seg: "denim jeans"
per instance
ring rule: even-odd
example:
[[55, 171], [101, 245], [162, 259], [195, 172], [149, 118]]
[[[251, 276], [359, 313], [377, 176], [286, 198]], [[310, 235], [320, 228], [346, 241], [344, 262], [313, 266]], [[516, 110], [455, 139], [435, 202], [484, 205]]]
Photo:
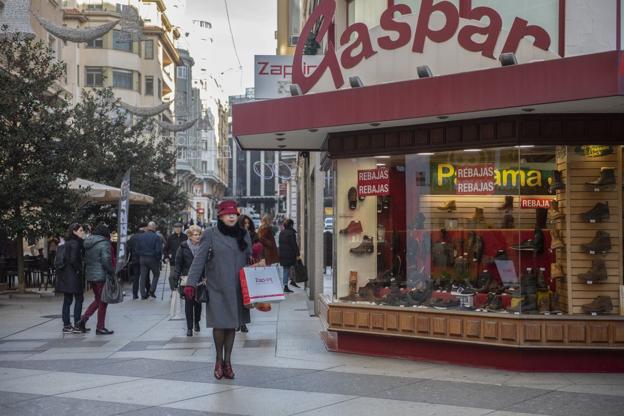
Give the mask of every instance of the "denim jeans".
[[75, 300], [74, 305], [74, 323], [78, 322], [81, 317], [83, 302], [84, 298], [83, 293], [64, 293], [64, 300], [62, 308], [62, 317], [63, 323], [65, 327], [71, 326], [70, 313], [70, 308], [73, 300]]
[[[140, 256], [140, 279], [139, 288], [141, 292], [142, 298], [147, 298], [149, 294], [153, 295], [155, 294], [160, 274], [160, 259], [153, 257]], [[149, 274], [151, 270], [153, 278], [149, 285], [150, 289], [148, 294], [146, 287], [147, 282], [149, 282]]]
[[291, 266], [283, 266], [283, 284], [285, 287], [288, 283], [290, 276]]

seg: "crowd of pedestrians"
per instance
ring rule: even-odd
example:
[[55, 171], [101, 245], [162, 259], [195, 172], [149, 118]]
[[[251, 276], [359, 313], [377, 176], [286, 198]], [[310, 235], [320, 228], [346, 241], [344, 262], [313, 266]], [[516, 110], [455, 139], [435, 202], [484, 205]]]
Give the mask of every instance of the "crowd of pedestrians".
[[[246, 265], [282, 265], [284, 293], [293, 293], [289, 286], [298, 287], [293, 278], [293, 268], [300, 257], [293, 220], [283, 220], [281, 232], [270, 215], [265, 215], [257, 231], [250, 216], [240, 215], [235, 201], [225, 200], [218, 205], [216, 226], [206, 229], [200, 224], [183, 224], [179, 222], [173, 223], [173, 232], [165, 239], [154, 222], [140, 224], [137, 231], [128, 240], [127, 272], [132, 283], [133, 300], [155, 298], [163, 264], [169, 264], [168, 283], [173, 296], [184, 298], [187, 336], [201, 331], [202, 302], [197, 299], [200, 284], [205, 288], [206, 327], [212, 328], [216, 354], [214, 378], [234, 378], [231, 357], [236, 331], [247, 332], [250, 321], [250, 310], [243, 305], [239, 272]], [[96, 335], [114, 334], [105, 325], [107, 305], [101, 298], [108, 279], [117, 279], [115, 251], [109, 227], [104, 224], [97, 225], [91, 233], [78, 223], [70, 225], [64, 236], [54, 241], [54, 264], [57, 270], [56, 293], [63, 293], [62, 316], [64, 333], [86, 333], [91, 330], [86, 325], [90, 317], [97, 313]], [[93, 290], [94, 299], [83, 313], [85, 283]], [[73, 323], [71, 312], [73, 303]]]

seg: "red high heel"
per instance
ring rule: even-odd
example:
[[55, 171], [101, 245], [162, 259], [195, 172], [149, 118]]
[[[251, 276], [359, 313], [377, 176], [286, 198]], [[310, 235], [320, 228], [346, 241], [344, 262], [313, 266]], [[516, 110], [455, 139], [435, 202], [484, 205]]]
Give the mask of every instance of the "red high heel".
[[215, 364], [214, 373], [214, 377], [218, 380], [220, 380], [224, 377], [224, 373], [223, 362], [219, 360], [217, 360]]
[[234, 379], [235, 377], [235, 373], [234, 373], [230, 362], [224, 362], [223, 367], [223, 376], [227, 379]]

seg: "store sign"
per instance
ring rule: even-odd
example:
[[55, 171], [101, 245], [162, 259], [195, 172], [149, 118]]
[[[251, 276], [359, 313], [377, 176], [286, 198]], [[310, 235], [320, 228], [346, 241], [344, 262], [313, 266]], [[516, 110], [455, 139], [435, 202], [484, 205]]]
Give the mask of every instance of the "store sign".
[[536, 198], [528, 197], [521, 197], [519, 205], [521, 209], [539, 209], [537, 208], [545, 209], [549, 209], [551, 204], [552, 198], [544, 198], [534, 197]]
[[588, 157], [600, 157], [612, 154], [615, 152], [613, 146], [599, 145], [586, 145], [584, 146], [575, 146], [575, 153]]
[[[350, 75], [359, 75], [366, 85], [415, 78], [414, 72], [417, 65], [429, 65], [435, 75], [500, 66], [497, 59], [501, 53], [514, 52], [520, 62], [558, 58], [557, 53], [550, 51], [553, 39], [557, 39], [558, 31], [552, 28], [547, 29], [519, 16], [509, 19], [510, 13], [515, 15], [515, 1], [501, 2], [497, 9], [483, 6], [473, 7], [471, 0], [447, 1], [421, 0], [417, 11], [406, 4], [391, 4], [379, 17], [379, 25], [371, 28], [364, 23], [358, 22], [348, 26], [344, 32], [336, 35], [336, 41], [329, 37], [332, 24], [336, 18], [336, 0], [322, 0], [313, 12], [303, 28], [295, 52], [292, 80], [306, 93], [311, 90], [320, 91], [341, 88]], [[327, 37], [327, 50], [322, 59], [311, 72], [306, 65], [304, 51], [307, 40], [313, 35], [321, 46]], [[559, 13], [558, 6], [540, 7], [541, 20], [548, 19], [555, 21]]]
[[490, 195], [494, 193], [495, 189], [495, 164], [474, 164], [472, 165], [465, 165], [456, 169], [456, 189], [458, 195]]
[[548, 171], [526, 168], [517, 169], [507, 168], [498, 168], [493, 164], [468, 164], [434, 163], [431, 167], [432, 182], [431, 194], [459, 194], [486, 195], [490, 194], [505, 195], [519, 193], [525, 195], [547, 195], [548, 184], [552, 177], [552, 171]]
[[[290, 97], [289, 85], [292, 84], [293, 56], [260, 55], [255, 55], [254, 98], [259, 99], [272, 99], [277, 98]], [[307, 55], [302, 58], [302, 71], [307, 76], [314, 72], [321, 61], [322, 56], [311, 56]]]
[[358, 197], [375, 196], [386, 196], [390, 194], [390, 180], [389, 169], [386, 167], [380, 167], [380, 168], [369, 170], [358, 170]]

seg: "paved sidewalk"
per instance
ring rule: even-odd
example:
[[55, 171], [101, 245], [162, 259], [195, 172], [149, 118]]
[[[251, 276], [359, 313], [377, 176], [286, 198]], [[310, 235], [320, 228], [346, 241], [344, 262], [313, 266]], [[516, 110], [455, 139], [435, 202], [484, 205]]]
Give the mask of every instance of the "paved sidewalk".
[[[130, 300], [109, 307], [107, 327], [116, 331], [113, 336], [80, 335], [61, 335], [60, 311], [62, 298], [49, 296], [39, 299], [11, 299], [0, 297], [0, 415], [61, 415], [65, 414], [114, 415], [380, 415], [539, 415], [584, 416], [590, 414], [603, 416], [624, 414], [624, 375], [602, 374], [535, 374], [477, 369], [421, 362], [415, 362], [330, 353], [326, 351], [319, 337], [321, 326], [317, 318], [309, 316], [303, 291], [298, 291], [269, 313], [253, 312], [249, 334], [237, 334], [233, 362], [237, 379], [233, 381], [216, 381], [212, 376], [213, 357], [211, 332], [203, 326], [199, 336], [186, 337], [184, 320], [169, 320], [168, 292], [164, 300]], [[87, 296], [85, 309], [91, 297]]]

